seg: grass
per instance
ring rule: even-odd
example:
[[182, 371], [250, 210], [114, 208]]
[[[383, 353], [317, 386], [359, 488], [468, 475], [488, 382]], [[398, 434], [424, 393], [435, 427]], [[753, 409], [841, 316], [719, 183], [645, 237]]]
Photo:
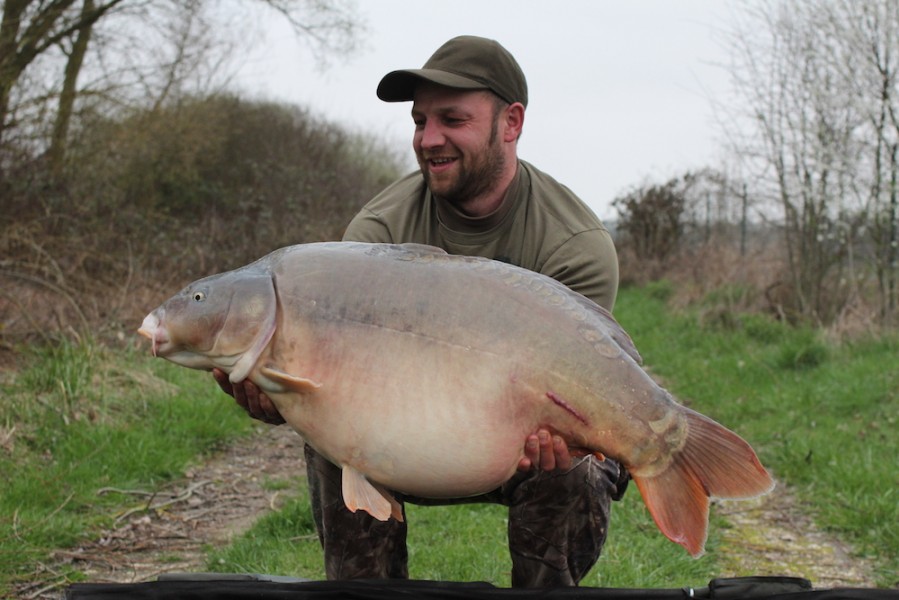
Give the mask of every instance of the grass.
[[[894, 336], [835, 345], [826, 342], [814, 331], [787, 327], [759, 316], [716, 314], [705, 309], [673, 315], [665, 308], [666, 284], [623, 290], [615, 313], [634, 339], [652, 373], [686, 403], [731, 427], [749, 440], [777, 478], [791, 486], [821, 527], [852, 543], [858, 553], [875, 561], [879, 585], [895, 587], [899, 561], [899, 503], [896, 498], [899, 437], [895, 435], [899, 404], [899, 340]], [[117, 353], [92, 345], [62, 344], [27, 352], [24, 369], [0, 382], [0, 596], [15, 581], [31, 580], [50, 552], [95, 534], [129, 506], [119, 494], [96, 495], [102, 487], [154, 489], [179, 476], [207, 452], [250, 430], [252, 423], [210, 383], [208, 375], [177, 367], [132, 351]], [[506, 541], [506, 510], [489, 504], [447, 507], [408, 507], [410, 575], [419, 579], [481, 581], [508, 586], [510, 563]], [[722, 522], [714, 514], [706, 555], [697, 561], [659, 534], [634, 487], [614, 506], [608, 541], [602, 557], [583, 584], [606, 587], [673, 587], [703, 585], [720, 572], [716, 559]], [[321, 552], [305, 495], [264, 518], [228, 547], [210, 549], [209, 570], [295, 575], [315, 579], [324, 577]], [[82, 576], [74, 570], [63, 574], [71, 582]], [[266, 484], [280, 490], [285, 484], [280, 480]]]
[[[410, 577], [423, 580], [484, 581], [503, 587], [509, 586], [511, 565], [506, 538], [507, 510], [503, 506], [484, 504], [427, 507], [407, 505], [409, 566]], [[582, 585], [609, 587], [678, 587], [684, 585], [702, 585], [718, 573], [712, 552], [696, 561], [660, 534], [643, 506], [637, 490], [630, 490], [622, 501], [614, 505], [610, 536], [603, 556]], [[314, 527], [307, 497], [302, 493], [280, 511], [263, 517], [256, 525], [227, 547], [214, 550], [209, 555], [208, 567], [210, 571], [284, 574], [316, 580], [324, 578], [322, 553]], [[708, 548], [713, 549], [718, 543], [713, 533]]]
[[618, 304], [617, 317], [630, 332], [653, 374], [659, 376], [673, 393], [696, 409], [715, 418], [749, 439], [776, 477], [793, 487], [820, 527], [851, 543], [859, 555], [874, 559], [878, 586], [896, 586], [899, 569], [899, 468], [894, 457], [899, 456], [899, 438], [896, 434], [899, 412], [899, 339], [895, 335], [828, 345], [816, 331], [785, 326], [757, 315], [737, 315], [725, 320], [704, 321], [701, 311], [670, 315], [658, 288], [645, 290], [627, 290]]
[[303, 484], [300, 494], [288, 501], [278, 512], [270, 513], [259, 519], [251, 529], [243, 534], [232, 544], [224, 548], [210, 550], [208, 562], [210, 572], [263, 573], [277, 575], [288, 575], [313, 579], [325, 579], [321, 549], [315, 529], [308, 498]]
[[[209, 375], [172, 366], [131, 350], [117, 354], [94, 345], [65, 343], [52, 347], [27, 350], [24, 369], [4, 383], [0, 401], [0, 422], [12, 440], [0, 452], [0, 593], [16, 581], [34, 579], [36, 569], [54, 549], [71, 546], [113, 520], [127, 506], [121, 494], [97, 494], [103, 487], [156, 489], [183, 473], [188, 464], [250, 428], [249, 420], [209, 384]], [[70, 580], [79, 580], [80, 574], [74, 570], [63, 574]]]

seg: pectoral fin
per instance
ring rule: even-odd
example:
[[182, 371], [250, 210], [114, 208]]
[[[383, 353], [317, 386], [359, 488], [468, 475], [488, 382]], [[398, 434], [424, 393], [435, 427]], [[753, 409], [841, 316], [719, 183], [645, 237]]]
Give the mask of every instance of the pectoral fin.
[[350, 466], [344, 466], [342, 472], [342, 490], [345, 504], [350, 511], [355, 512], [360, 509], [365, 511], [380, 521], [387, 521], [391, 516], [399, 521], [403, 521], [402, 507], [388, 491], [369, 482], [362, 473]]
[[260, 382], [262, 388], [271, 391], [290, 391], [302, 394], [308, 394], [322, 387], [320, 383], [304, 378], [292, 375], [271, 367], [262, 367], [260, 370], [261, 375], [266, 378], [267, 382]]

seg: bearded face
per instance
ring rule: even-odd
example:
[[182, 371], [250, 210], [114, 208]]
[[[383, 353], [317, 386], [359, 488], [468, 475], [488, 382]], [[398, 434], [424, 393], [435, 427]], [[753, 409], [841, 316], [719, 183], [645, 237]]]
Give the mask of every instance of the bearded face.
[[413, 144], [421, 171], [430, 190], [437, 196], [459, 206], [491, 191], [496, 187], [506, 166], [506, 161], [498, 131], [501, 108], [490, 92], [453, 90], [438, 86], [422, 86], [416, 93], [412, 112], [416, 127]]

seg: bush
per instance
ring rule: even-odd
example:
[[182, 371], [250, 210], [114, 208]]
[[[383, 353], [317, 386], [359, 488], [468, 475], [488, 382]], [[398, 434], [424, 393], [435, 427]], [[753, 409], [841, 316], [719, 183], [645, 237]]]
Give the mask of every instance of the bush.
[[760, 342], [769, 344], [778, 342], [785, 337], [788, 332], [784, 323], [774, 320], [766, 315], [755, 313], [739, 315], [742, 327], [749, 338]]
[[645, 288], [648, 295], [652, 298], [666, 303], [674, 294], [674, 284], [670, 281], [665, 279], [662, 279], [648, 283]]
[[776, 358], [776, 363], [779, 368], [786, 370], [803, 370], [817, 367], [826, 362], [828, 355], [827, 346], [817, 338], [815, 332], [807, 329], [801, 331], [799, 335], [792, 336], [783, 343]]
[[4, 261], [0, 276], [0, 343], [10, 344], [39, 336], [49, 340], [61, 332], [108, 340], [131, 334], [147, 310], [191, 280], [245, 264], [281, 246], [340, 238], [347, 223], [362, 205], [401, 173], [399, 155], [376, 141], [318, 119], [293, 106], [244, 100], [231, 96], [186, 98], [168, 107], [114, 116], [84, 115], [71, 145], [64, 178], [54, 180], [38, 161], [21, 165], [3, 182], [8, 192], [0, 195], [0, 241]]

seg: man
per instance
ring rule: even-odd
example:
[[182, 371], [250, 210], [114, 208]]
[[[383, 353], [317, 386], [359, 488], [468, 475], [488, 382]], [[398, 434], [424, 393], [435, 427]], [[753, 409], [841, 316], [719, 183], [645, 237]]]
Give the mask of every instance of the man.
[[[527, 82], [516, 60], [496, 41], [464, 35], [448, 41], [419, 69], [392, 71], [381, 80], [376, 94], [386, 102], [412, 101], [413, 145], [421, 170], [394, 183], [366, 205], [350, 223], [343, 238], [348, 241], [431, 244], [454, 254], [477, 255], [504, 261], [553, 277], [611, 311], [618, 288], [617, 256], [609, 234], [592, 212], [568, 189], [517, 157], [517, 142], [522, 132], [527, 101]], [[518, 587], [576, 585], [597, 560], [607, 534], [610, 500], [621, 498], [628, 476], [615, 462], [590, 456], [573, 458], [563, 440], [542, 430], [528, 437], [518, 473], [500, 488], [482, 496], [457, 502], [499, 502], [509, 507], [509, 544], [513, 562], [512, 585]], [[380, 522], [363, 512], [351, 513], [341, 500], [341, 471], [307, 446], [306, 455], [311, 497], [329, 579], [407, 577], [406, 522]], [[220, 371], [215, 377], [253, 416], [272, 423], [284, 422], [271, 402], [251, 384], [231, 387]], [[397, 500], [423, 504], [447, 503], [399, 496]]]

